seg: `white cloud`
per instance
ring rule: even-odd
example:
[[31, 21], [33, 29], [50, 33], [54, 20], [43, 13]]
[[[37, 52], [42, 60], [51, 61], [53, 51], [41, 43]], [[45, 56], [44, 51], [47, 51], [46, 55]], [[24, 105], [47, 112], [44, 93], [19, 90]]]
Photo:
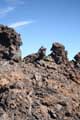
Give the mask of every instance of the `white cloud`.
[[9, 7], [1, 9], [0, 10], [0, 16], [4, 16], [15, 9], [14, 7]]
[[33, 23], [32, 21], [21, 21], [19, 22], [14, 23], [10, 25], [9, 26], [9, 27], [16, 28], [26, 25]]

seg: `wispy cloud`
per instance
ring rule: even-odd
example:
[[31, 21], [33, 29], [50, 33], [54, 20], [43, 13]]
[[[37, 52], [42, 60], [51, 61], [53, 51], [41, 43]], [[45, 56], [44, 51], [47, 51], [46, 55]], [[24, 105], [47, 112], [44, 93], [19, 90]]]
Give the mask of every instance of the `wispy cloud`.
[[6, 8], [0, 9], [0, 15], [1, 17], [4, 16], [15, 9], [14, 7], [8, 7]]
[[19, 5], [23, 5], [24, 3], [24, 1], [22, 0], [5, 0], [8, 4]]
[[28, 25], [34, 22], [32, 21], [21, 21], [19, 22], [14, 23], [8, 26], [11, 27], [16, 28], [26, 25]]

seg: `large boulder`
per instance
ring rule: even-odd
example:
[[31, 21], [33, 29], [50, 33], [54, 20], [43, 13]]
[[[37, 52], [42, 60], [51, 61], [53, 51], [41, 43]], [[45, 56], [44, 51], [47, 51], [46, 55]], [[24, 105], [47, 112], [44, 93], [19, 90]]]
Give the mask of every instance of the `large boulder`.
[[76, 62], [80, 63], [80, 52], [78, 52], [75, 56], [74, 58]]
[[0, 60], [4, 59], [8, 60], [12, 60], [19, 61], [21, 58], [21, 54], [20, 47], [22, 43], [20, 36], [20, 34], [16, 33], [17, 32], [13, 29], [6, 26], [0, 25]]
[[67, 56], [67, 51], [66, 51], [64, 46], [61, 44], [57, 42], [53, 43], [52, 46], [51, 51], [52, 51], [51, 55], [54, 60], [57, 64], [64, 63], [66, 63], [68, 61]]
[[80, 52], [79, 52], [74, 56], [75, 62], [76, 67], [80, 69]]

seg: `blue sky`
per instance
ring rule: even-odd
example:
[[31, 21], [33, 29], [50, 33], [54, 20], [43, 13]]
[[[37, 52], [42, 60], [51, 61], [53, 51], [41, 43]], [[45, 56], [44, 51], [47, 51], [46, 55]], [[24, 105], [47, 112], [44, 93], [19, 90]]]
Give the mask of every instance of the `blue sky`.
[[21, 35], [23, 42], [22, 51], [22, 55], [25, 56], [31, 53], [36, 52], [42, 45], [47, 48], [47, 53], [50, 53], [50, 49], [53, 42], [59, 42], [65, 45], [66, 49], [67, 49], [69, 54], [68, 56], [71, 60], [73, 58], [76, 53], [80, 51], [80, 0], [1, 0], [0, 3], [0, 24], [3, 24], [8, 25], [15, 28], [17, 32], [21, 33]]

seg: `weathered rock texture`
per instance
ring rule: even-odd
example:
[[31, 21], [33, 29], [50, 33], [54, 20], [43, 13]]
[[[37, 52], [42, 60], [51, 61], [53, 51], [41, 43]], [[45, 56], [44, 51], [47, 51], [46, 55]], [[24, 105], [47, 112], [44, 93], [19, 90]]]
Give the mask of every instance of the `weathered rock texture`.
[[67, 51], [65, 51], [65, 47], [61, 44], [56, 42], [56, 43], [53, 44], [51, 50], [52, 51], [51, 55], [57, 64], [64, 63], [64, 64], [68, 61], [67, 56]]
[[37, 53], [34, 53], [25, 57], [24, 58], [24, 62], [27, 63], [33, 63], [38, 61], [42, 59], [44, 59], [44, 58], [46, 55], [46, 48], [45, 48], [42, 46], [38, 51]]
[[0, 59], [14, 60], [18, 61], [20, 58], [21, 57], [20, 52], [20, 47], [22, 43], [20, 36], [20, 34], [16, 33], [14, 29], [10, 28], [9, 28], [6, 26], [0, 25]]
[[75, 58], [75, 63], [76, 67], [80, 68], [80, 51], [79, 53], [75, 55], [74, 60]]
[[[42, 48], [37, 52], [39, 53], [34, 54], [35, 58], [37, 58], [38, 59], [33, 59], [33, 55], [30, 55], [24, 58], [22, 62], [15, 62], [14, 60], [13, 65], [10, 60], [6, 60], [5, 62], [2, 58], [0, 61], [0, 120], [80, 120], [80, 69], [78, 65], [76, 68], [76, 65], [80, 59], [79, 54], [77, 58], [75, 56], [75, 60], [71, 61], [68, 61], [66, 52], [65, 51], [64, 46], [58, 43], [54, 43], [53, 46], [52, 53], [48, 56], [45, 56], [45, 50], [47, 49], [41, 50], [44, 48], [40, 47]], [[59, 62], [55, 60], [58, 55], [58, 59], [59, 61], [59, 56], [61, 61]], [[39, 51], [43, 51], [40, 58], [40, 56], [39, 56], [41, 52], [39, 52]], [[61, 53], [59, 55], [58, 51], [59, 52]], [[2, 40], [0, 37], [0, 41]], [[10, 41], [11, 37], [9, 40]]]

